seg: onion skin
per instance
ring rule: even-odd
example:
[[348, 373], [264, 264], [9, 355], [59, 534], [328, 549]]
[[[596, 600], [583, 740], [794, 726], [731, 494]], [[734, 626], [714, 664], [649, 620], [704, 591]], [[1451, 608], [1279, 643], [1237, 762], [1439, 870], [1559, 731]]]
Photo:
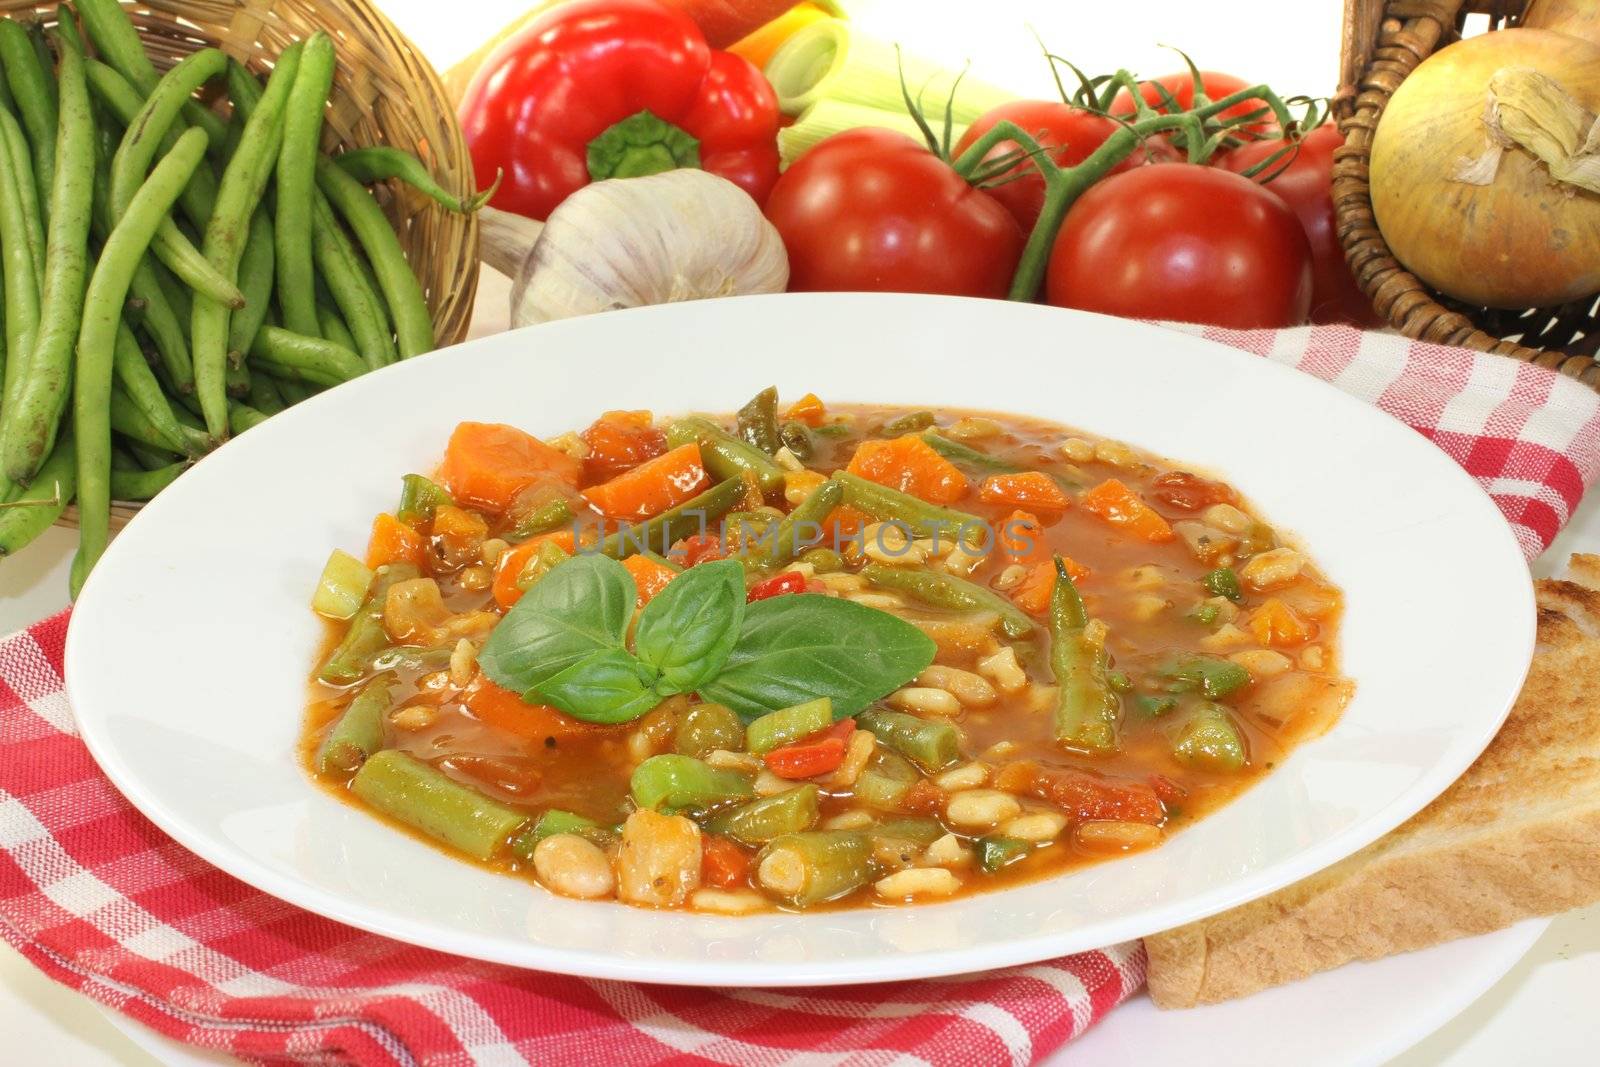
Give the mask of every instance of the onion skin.
[[1592, 0], [1531, 0], [1526, 13], [1519, 23], [1521, 27], [1543, 29], [1562, 33], [1600, 44], [1600, 4]]
[[1482, 156], [1489, 142], [1483, 119], [1491, 75], [1503, 67], [1531, 67], [1553, 78], [1588, 111], [1600, 111], [1600, 46], [1546, 30], [1516, 29], [1494, 32], [1455, 43], [1430, 57], [1402, 82], [1386, 108], [1374, 136], [1370, 164], [1371, 197], [1377, 224], [1394, 255], [1405, 267], [1437, 291], [1474, 305], [1501, 308], [1545, 307], [1578, 299], [1600, 291], [1600, 195], [1554, 183], [1547, 168], [1522, 148], [1507, 149], [1492, 183], [1472, 186], [1449, 178], [1464, 158]]

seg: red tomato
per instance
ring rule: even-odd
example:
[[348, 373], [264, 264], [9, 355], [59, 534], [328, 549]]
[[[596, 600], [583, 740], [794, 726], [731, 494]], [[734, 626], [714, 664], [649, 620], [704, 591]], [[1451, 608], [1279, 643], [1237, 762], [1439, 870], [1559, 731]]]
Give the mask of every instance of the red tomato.
[[[1308, 239], [1312, 255], [1313, 291], [1310, 319], [1317, 323], [1348, 323], [1369, 328], [1381, 325], [1383, 321], [1354, 280], [1337, 235], [1331, 181], [1333, 153], [1344, 141], [1336, 127], [1328, 123], [1310, 132], [1301, 142], [1296, 154], [1287, 155], [1253, 178], [1285, 202], [1298, 217]], [[1280, 139], [1241, 146], [1224, 157], [1218, 165], [1237, 174], [1268, 159], [1285, 146]]]
[[1309, 247], [1296, 217], [1278, 197], [1234, 173], [1183, 163], [1149, 165], [1106, 179], [1087, 190], [1070, 209], [1054, 246], [1047, 274], [1046, 291], [1048, 303], [1128, 317], [1171, 319], [1241, 328], [1292, 326], [1304, 321], [1310, 306], [1312, 280]]
[[789, 289], [797, 291], [893, 291], [993, 297], [1005, 297], [1024, 244], [1023, 233], [1006, 209], [993, 196], [969, 186], [949, 165], [903, 133], [865, 127], [835, 135], [814, 146], [779, 178], [766, 205], [766, 213], [783, 238], [790, 260]]
[[[1072, 167], [1090, 156], [1119, 126], [1114, 120], [1059, 101], [1019, 100], [1002, 104], [980, 116], [959, 139], [953, 153], [957, 157], [1000, 121], [1010, 121], [1036, 138], [1055, 164]], [[1032, 230], [1039, 216], [1045, 193], [1044, 179], [1036, 165], [1023, 160], [1000, 175], [1002, 182], [985, 190], [1006, 207], [1025, 232]], [[1153, 140], [1138, 148], [1109, 172], [1119, 173], [1153, 159], [1160, 161], [1177, 158], [1177, 154], [1166, 141]], [[1015, 142], [1005, 141], [992, 148], [984, 159], [991, 160], [1022, 150]]]
[[[1140, 93], [1147, 104], [1159, 111], [1166, 111], [1161, 93], [1155, 86], [1159, 84], [1173, 96], [1181, 109], [1187, 110], [1193, 106], [1194, 89], [1193, 76], [1187, 70], [1140, 83]], [[1201, 84], [1207, 98], [1215, 102], [1254, 84], [1229, 74], [1212, 71], [1201, 71]], [[1263, 101], [1247, 99], [1226, 109], [1217, 117], [1224, 120], [1250, 114], [1267, 107]], [[1248, 124], [1239, 132], [1260, 137], [1273, 136], [1278, 127], [1270, 113], [1261, 120]], [[1109, 112], [1114, 115], [1127, 116], [1134, 113], [1133, 101], [1126, 90], [1122, 90], [1113, 100]]]

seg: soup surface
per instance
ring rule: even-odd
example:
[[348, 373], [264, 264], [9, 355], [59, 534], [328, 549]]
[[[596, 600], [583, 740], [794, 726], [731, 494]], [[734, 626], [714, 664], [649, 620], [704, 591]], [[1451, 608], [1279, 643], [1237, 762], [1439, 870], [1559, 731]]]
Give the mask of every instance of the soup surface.
[[1352, 689], [1336, 670], [1340, 593], [1228, 485], [1128, 446], [1027, 417], [873, 406], [826, 407], [811, 395], [783, 408], [769, 389], [730, 419], [609, 411], [584, 431], [541, 441], [511, 427], [462, 423], [431, 476], [407, 475], [396, 512], [377, 516], [364, 560], [335, 551], [312, 603], [331, 628], [306, 715], [301, 757], [320, 783], [430, 842], [568, 896], [726, 913], [931, 900], [998, 887], [1159, 845], [1168, 833], [1224, 803], [1337, 718]]

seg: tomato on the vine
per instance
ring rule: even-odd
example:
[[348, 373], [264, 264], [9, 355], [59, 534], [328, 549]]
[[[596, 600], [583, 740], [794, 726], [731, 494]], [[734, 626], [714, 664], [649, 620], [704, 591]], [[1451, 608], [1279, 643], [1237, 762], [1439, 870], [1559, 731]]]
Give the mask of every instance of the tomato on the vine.
[[[1010, 121], [1035, 138], [1058, 166], [1075, 166], [1090, 156], [1118, 127], [1118, 123], [1108, 117], [1062, 101], [1018, 100], [1001, 104], [977, 118], [958, 141], [952, 154], [957, 158], [999, 122]], [[1024, 159], [1011, 166], [985, 189], [1005, 206], [1026, 233], [1037, 222], [1045, 196], [1045, 182], [1037, 166]], [[1150, 161], [1177, 159], [1177, 152], [1165, 141], [1153, 138], [1111, 169], [1113, 175]], [[1014, 141], [1002, 141], [985, 155], [985, 160], [994, 160], [1023, 151]]]
[[1239, 174], [1185, 163], [1160, 163], [1112, 176], [1088, 189], [1072, 206], [1055, 241], [1047, 273], [1046, 298], [1052, 304], [1128, 317], [1171, 319], [1240, 328], [1283, 327], [1303, 323], [1309, 310], [1312, 286], [1310, 249], [1298, 220], [1282, 200]]
[[[1192, 74], [1187, 70], [1140, 82], [1140, 94], [1147, 104], [1159, 112], [1168, 111], [1158, 85], [1172, 95], [1181, 110], [1189, 110], [1193, 105], [1195, 86]], [[1216, 102], [1253, 84], [1233, 75], [1212, 71], [1200, 71], [1201, 86], [1207, 99]], [[1278, 128], [1277, 121], [1269, 113], [1260, 119], [1244, 125], [1238, 132], [1243, 139], [1275, 137]], [[1222, 111], [1216, 118], [1225, 121], [1262, 111], [1266, 106], [1261, 100], [1251, 99], [1242, 101]], [[1110, 109], [1112, 115], [1126, 117], [1134, 114], [1134, 103], [1125, 88], [1113, 100]]]
[[[1310, 318], [1314, 323], [1348, 323], [1365, 327], [1381, 326], [1382, 320], [1353, 277], [1337, 235], [1332, 190], [1333, 153], [1344, 141], [1336, 126], [1325, 124], [1307, 134], [1297, 147], [1252, 177], [1282, 200], [1296, 213], [1308, 239], [1312, 256], [1313, 290]], [[1286, 147], [1282, 140], [1273, 140], [1244, 145], [1227, 154], [1217, 165], [1238, 173], [1263, 163]]]
[[809, 150], [780, 177], [766, 204], [766, 214], [781, 235], [789, 256], [791, 291], [892, 291], [992, 297], [1005, 297], [1023, 247], [1024, 235], [1016, 222], [996, 198], [967, 184], [946, 162], [906, 135], [882, 129], [860, 128], [834, 135]]

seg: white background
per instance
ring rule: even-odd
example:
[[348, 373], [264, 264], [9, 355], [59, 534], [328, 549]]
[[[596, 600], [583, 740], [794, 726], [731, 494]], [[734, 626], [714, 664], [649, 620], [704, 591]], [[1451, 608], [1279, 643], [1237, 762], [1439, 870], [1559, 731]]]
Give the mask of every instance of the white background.
[[[914, 51], [955, 66], [971, 59], [973, 75], [1022, 93], [1050, 94], [1052, 84], [1027, 25], [1031, 24], [1051, 47], [1091, 73], [1110, 72], [1120, 66], [1149, 77], [1181, 68], [1181, 60], [1160, 45], [1180, 46], [1201, 65], [1272, 85], [1282, 95], [1332, 93], [1337, 75], [1341, 0], [1141, 0], [1124, 4], [1068, 0], [844, 0], [860, 26], [883, 39], [901, 41]], [[1396, 1062], [1396, 1067], [1463, 1067], [1511, 1062], [1541, 1064], [1592, 1062], [1596, 990], [1600, 990], [1600, 908], [1560, 918], [1519, 966], [1461, 1017]], [[0, 1031], [6, 1045], [0, 1061], [8, 1064], [147, 1065], [156, 1062], [115, 1029], [91, 1003], [44, 978], [11, 949], [0, 944]], [[379, 0], [381, 6], [441, 70], [472, 50], [487, 36], [526, 7], [517, 0]], [[63, 606], [72, 535], [58, 530], [0, 568], [0, 631], [11, 631]], [[1592, 496], [1561, 544], [1600, 551], [1600, 505]], [[1360, 1026], [1360, 1019], [1340, 1017], [1335, 1007], [1329, 1017], [1346, 1026]]]

